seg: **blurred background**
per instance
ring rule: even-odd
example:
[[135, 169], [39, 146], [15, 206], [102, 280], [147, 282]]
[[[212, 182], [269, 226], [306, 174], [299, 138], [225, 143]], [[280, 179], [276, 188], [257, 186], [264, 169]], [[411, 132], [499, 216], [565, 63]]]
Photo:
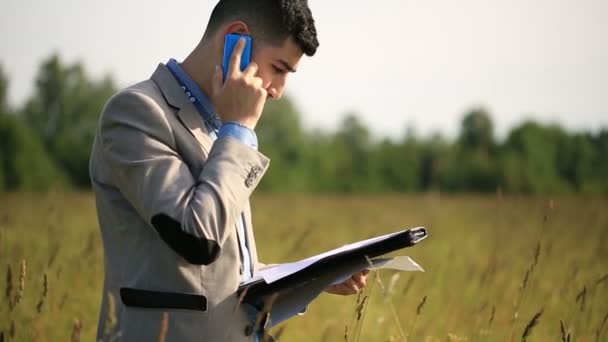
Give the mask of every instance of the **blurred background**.
[[[253, 199], [255, 224], [263, 261], [289, 262], [349, 242], [409, 226], [427, 225], [432, 237], [411, 252], [428, 272], [420, 276], [386, 274], [385, 282], [393, 281], [395, 310], [387, 308], [386, 292], [370, 292], [372, 318], [360, 323], [360, 299], [320, 298], [316, 311], [285, 327], [284, 340], [371, 341], [402, 340], [519, 340], [537, 313], [541, 313], [535, 324], [538, 341], [553, 340], [571, 333], [587, 340], [607, 341], [608, 315], [601, 303], [607, 303], [608, 183], [608, 2], [600, 0], [517, 0], [409, 1], [309, 0], [322, 44], [314, 57], [304, 59], [298, 72], [291, 76], [284, 100], [268, 103], [257, 129], [261, 151], [273, 160]], [[215, 1], [107, 1], [103, 2], [4, 0], [0, 18], [0, 259], [7, 269], [0, 310], [0, 337], [15, 340], [93, 339], [103, 276], [103, 256], [89, 180], [88, 159], [99, 115], [107, 99], [119, 89], [150, 77], [156, 66], [172, 57], [182, 61], [201, 38]], [[292, 247], [273, 244], [277, 237], [296, 238]]]
[[[378, 7], [363, 1], [311, 1], [310, 5], [316, 19], [321, 46], [317, 55], [306, 60], [290, 81], [285, 101], [270, 104], [258, 128], [262, 150], [273, 159], [273, 167], [262, 183], [262, 189], [283, 192], [418, 192], [433, 189], [448, 191], [539, 193], [608, 193], [608, 22], [602, 19], [608, 10], [606, 1], [491, 1], [471, 0], [449, 3], [438, 1], [385, 1]], [[116, 90], [149, 77], [157, 65], [173, 57], [181, 61], [199, 41], [215, 1], [184, 1], [171, 5], [163, 2], [111, 1], [96, 3], [67, 1], [43, 2], [9, 0], [4, 4], [0, 24], [0, 71], [1, 155], [0, 188], [10, 190], [40, 190], [57, 184], [88, 188], [87, 159], [97, 120], [105, 100]]]

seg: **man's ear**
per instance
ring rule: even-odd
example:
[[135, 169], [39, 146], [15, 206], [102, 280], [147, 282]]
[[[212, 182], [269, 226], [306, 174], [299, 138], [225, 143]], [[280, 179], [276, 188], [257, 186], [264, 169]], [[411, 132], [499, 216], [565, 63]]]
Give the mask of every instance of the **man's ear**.
[[247, 24], [242, 21], [235, 21], [228, 23], [224, 28], [223, 33], [223, 37], [229, 34], [234, 33], [245, 35], [249, 35], [249, 30]]

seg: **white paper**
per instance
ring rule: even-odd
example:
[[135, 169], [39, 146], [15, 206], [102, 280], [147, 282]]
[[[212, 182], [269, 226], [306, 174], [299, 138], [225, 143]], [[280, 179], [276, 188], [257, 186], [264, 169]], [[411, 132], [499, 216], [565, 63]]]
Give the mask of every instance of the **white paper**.
[[[366, 269], [376, 270], [383, 269], [391, 269], [401, 271], [417, 271], [424, 272], [423, 268], [408, 256], [396, 256], [398, 257], [386, 258], [379, 258], [371, 260], [373, 266], [367, 265], [358, 270], [357, 272]], [[353, 273], [348, 274], [344, 274], [340, 277], [335, 279], [332, 285], [339, 284], [345, 281], [351, 277]]]
[[390, 269], [402, 271], [417, 271], [424, 272], [424, 270], [421, 266], [408, 256], [396, 256], [398, 257], [378, 259], [373, 260], [374, 267], [370, 269]]
[[271, 312], [271, 325], [273, 326], [299, 314], [330, 285], [342, 283], [348, 279], [354, 274], [365, 269], [370, 269], [374, 270], [383, 269], [391, 269], [403, 271], [425, 271], [417, 263], [407, 256], [400, 256], [392, 258], [379, 258], [371, 260], [372, 268], [367, 261], [343, 267], [314, 280], [304, 286], [294, 289], [282, 294], [273, 304]]
[[384, 240], [403, 232], [404, 231], [393, 233], [365, 240], [345, 245], [336, 249], [313, 256], [312, 257], [295, 262], [275, 265], [265, 268], [259, 271], [255, 276], [242, 284], [248, 284], [263, 279], [268, 284], [272, 283], [289, 275], [299, 271], [326, 257], [346, 251], [352, 250], [369, 245], [376, 242]]

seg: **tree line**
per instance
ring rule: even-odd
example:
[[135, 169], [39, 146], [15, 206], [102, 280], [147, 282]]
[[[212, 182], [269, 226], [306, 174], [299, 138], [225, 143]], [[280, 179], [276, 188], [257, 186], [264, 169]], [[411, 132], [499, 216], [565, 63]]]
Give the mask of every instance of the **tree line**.
[[[526, 120], [512, 128], [503, 141], [496, 140], [490, 113], [480, 107], [464, 114], [458, 136], [450, 141], [439, 134], [419, 138], [411, 128], [399, 139], [375, 139], [355, 113], [346, 113], [336, 132], [303, 129], [301, 115], [289, 96], [279, 101], [270, 101], [256, 129], [262, 152], [272, 159], [271, 167], [260, 185], [260, 190], [274, 192], [329, 192], [333, 193], [378, 192], [497, 192], [531, 194], [559, 194], [563, 193], [608, 194], [608, 129], [604, 128], [598, 132], [568, 132], [557, 124], [548, 125]], [[98, 119], [104, 104], [118, 88], [110, 76], [99, 79], [90, 78], [81, 63], [67, 64], [57, 55], [52, 55], [40, 64], [33, 93], [19, 108], [11, 108], [7, 101], [8, 80], [0, 66], [0, 191], [41, 191], [60, 187], [89, 188], [88, 161]]]

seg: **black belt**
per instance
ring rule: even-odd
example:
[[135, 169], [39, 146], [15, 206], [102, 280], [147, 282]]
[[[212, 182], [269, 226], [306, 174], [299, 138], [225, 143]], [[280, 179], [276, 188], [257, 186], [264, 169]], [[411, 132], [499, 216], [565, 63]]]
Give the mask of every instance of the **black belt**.
[[166, 309], [183, 309], [190, 310], [207, 311], [207, 297], [202, 295], [168, 292], [153, 291], [129, 288], [121, 288], [120, 293], [121, 299], [124, 305], [131, 307]]

